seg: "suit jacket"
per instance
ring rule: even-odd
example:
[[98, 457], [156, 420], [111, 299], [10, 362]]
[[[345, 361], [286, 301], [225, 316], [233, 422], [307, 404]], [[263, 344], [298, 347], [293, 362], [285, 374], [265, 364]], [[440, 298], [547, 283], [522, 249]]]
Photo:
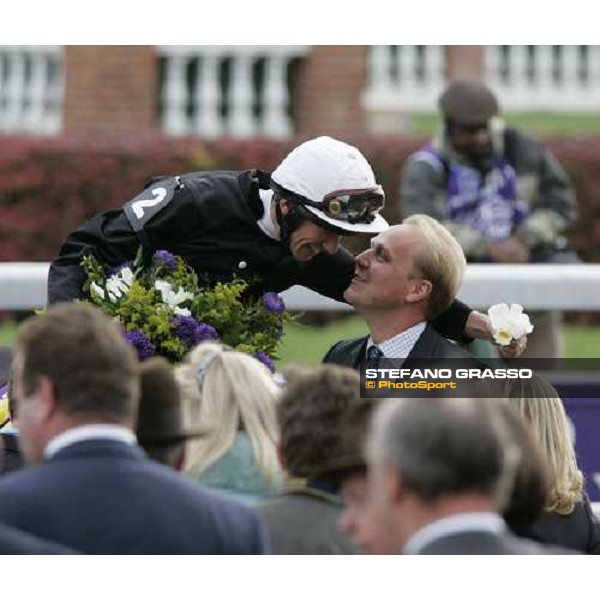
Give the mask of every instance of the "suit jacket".
[[23, 462], [18, 445], [18, 436], [15, 434], [0, 432], [0, 437], [4, 447], [3, 452], [3, 456], [0, 460], [0, 475], [19, 469], [23, 466]]
[[266, 532], [254, 511], [206, 490], [198, 483], [146, 458], [140, 449], [118, 441], [108, 440], [89, 440], [70, 445], [35, 467], [19, 470], [0, 479], [0, 521], [88, 554], [263, 554], [266, 548]]
[[554, 544], [586, 554], [600, 554], [600, 525], [593, 513], [589, 501], [586, 496], [583, 501], [577, 503], [573, 512], [568, 515], [561, 515], [554, 513], [545, 513], [531, 526], [527, 528], [514, 528], [515, 534], [546, 544]]
[[434, 539], [423, 547], [418, 553], [422, 555], [521, 555], [576, 554], [575, 552], [562, 548], [541, 545], [529, 540], [525, 540], [508, 533], [496, 533], [485, 531], [465, 531], [458, 532]]
[[32, 554], [36, 555], [57, 554], [73, 554], [73, 551], [60, 545], [39, 538], [30, 534], [4, 524], [0, 524], [0, 555]]
[[[473, 361], [473, 357], [437, 333], [431, 326], [427, 325], [405, 361], [405, 366], [409, 369], [411, 359], [422, 358], [440, 359], [469, 358]], [[361, 338], [341, 341], [335, 344], [324, 357], [323, 362], [336, 364], [353, 368], [358, 370], [365, 361], [367, 343], [369, 335]]]
[[337, 525], [342, 509], [342, 502], [338, 497], [315, 489], [303, 488], [293, 489], [263, 501], [258, 507], [259, 511], [267, 524], [274, 554], [301, 555], [356, 554], [357, 549], [350, 539], [339, 531]]

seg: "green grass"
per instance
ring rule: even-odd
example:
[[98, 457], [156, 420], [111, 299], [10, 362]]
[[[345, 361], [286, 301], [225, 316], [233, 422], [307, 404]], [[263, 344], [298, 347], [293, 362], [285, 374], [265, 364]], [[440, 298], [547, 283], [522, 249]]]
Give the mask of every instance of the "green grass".
[[[292, 363], [317, 364], [333, 344], [342, 339], [357, 337], [366, 334], [367, 329], [361, 318], [356, 316], [349, 316], [323, 327], [312, 327], [299, 324], [292, 324], [287, 327], [280, 349], [280, 366]], [[566, 355], [569, 358], [595, 358], [600, 357], [600, 327], [564, 326]], [[0, 345], [11, 345], [14, 341], [16, 326], [11, 323], [0, 324]]]
[[[576, 135], [587, 134], [591, 135], [600, 133], [600, 113], [564, 113], [541, 112], [537, 113], [507, 113], [503, 117], [507, 124], [514, 126], [535, 135]], [[434, 113], [418, 113], [410, 118], [411, 133], [421, 135], [433, 135], [439, 124], [439, 116]]]

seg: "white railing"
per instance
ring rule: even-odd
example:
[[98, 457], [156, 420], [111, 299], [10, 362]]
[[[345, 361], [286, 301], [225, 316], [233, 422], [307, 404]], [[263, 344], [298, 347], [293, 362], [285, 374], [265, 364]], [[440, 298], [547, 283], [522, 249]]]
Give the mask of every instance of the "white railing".
[[368, 112], [421, 111], [430, 111], [435, 108], [438, 97], [443, 90], [446, 83], [446, 56], [445, 47], [432, 45], [412, 46], [370, 46], [367, 75], [367, 84], [363, 97], [363, 105]]
[[487, 46], [486, 54], [487, 82], [496, 92], [504, 110], [524, 111], [537, 110], [579, 111], [600, 111], [600, 46], [553, 46], [545, 45], [515, 46]]
[[173, 135], [185, 135], [196, 134], [211, 138], [226, 135], [243, 138], [257, 135], [282, 138], [292, 135], [294, 131], [290, 110], [291, 99], [288, 84], [288, 71], [293, 60], [306, 54], [308, 46], [158, 46], [157, 51], [163, 66], [160, 94], [161, 113], [160, 118], [163, 130]]
[[[476, 308], [486, 308], [498, 302], [521, 303], [527, 310], [545, 310], [550, 309], [582, 311], [597, 310], [600, 296], [600, 264], [548, 265], [532, 265], [468, 265], [463, 283], [458, 295], [461, 300]], [[49, 263], [18, 263], [0, 262], [0, 309], [31, 309], [45, 305]], [[282, 294], [287, 305], [290, 310], [353, 310], [349, 306], [324, 297], [304, 287], [295, 286]]]
[[0, 132], [11, 133], [23, 132], [41, 134], [53, 134], [60, 131], [62, 118], [63, 77], [62, 46], [0, 46]]

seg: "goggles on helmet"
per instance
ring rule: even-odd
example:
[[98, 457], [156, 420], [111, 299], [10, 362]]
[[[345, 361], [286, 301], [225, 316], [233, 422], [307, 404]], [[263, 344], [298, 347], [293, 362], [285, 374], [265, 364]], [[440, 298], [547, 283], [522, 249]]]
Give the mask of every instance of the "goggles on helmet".
[[385, 204], [385, 195], [382, 187], [378, 185], [372, 188], [355, 190], [340, 190], [329, 193], [319, 202], [312, 200], [283, 188], [274, 182], [270, 182], [273, 189], [292, 201], [316, 208], [332, 219], [343, 221], [353, 224], [358, 223], [371, 223], [383, 208]]

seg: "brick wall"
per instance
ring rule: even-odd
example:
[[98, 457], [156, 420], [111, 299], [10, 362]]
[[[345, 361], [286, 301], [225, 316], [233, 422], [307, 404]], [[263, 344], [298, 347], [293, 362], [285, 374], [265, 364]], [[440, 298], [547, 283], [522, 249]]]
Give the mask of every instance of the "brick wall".
[[148, 132], [156, 127], [156, 107], [158, 98], [156, 58], [153, 46], [65, 46], [64, 56], [65, 62], [64, 133], [79, 133], [123, 131]]
[[299, 75], [298, 90], [298, 134], [304, 138], [320, 134], [328, 134], [337, 135], [363, 131], [365, 126], [365, 116], [361, 104], [361, 96], [365, 83], [367, 63], [367, 46], [313, 46], [305, 59]]

